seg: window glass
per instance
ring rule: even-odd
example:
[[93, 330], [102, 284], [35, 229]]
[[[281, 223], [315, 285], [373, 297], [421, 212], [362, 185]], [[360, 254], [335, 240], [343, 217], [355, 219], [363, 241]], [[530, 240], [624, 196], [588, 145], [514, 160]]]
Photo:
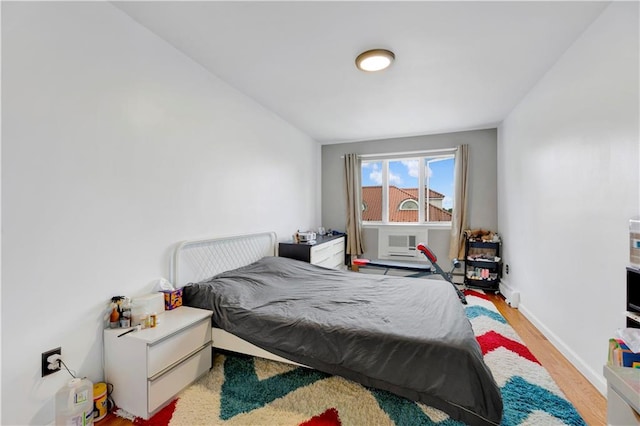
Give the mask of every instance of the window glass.
[[419, 214], [418, 209], [413, 210], [401, 209], [402, 205], [405, 200], [413, 200], [418, 204], [418, 196], [420, 163], [420, 159], [408, 159], [404, 160], [398, 160], [388, 161], [388, 222], [392, 223], [399, 222], [412, 222], [414, 223], [419, 221]]
[[434, 158], [425, 158], [425, 211], [424, 216], [426, 222], [451, 222], [453, 207], [454, 183], [454, 157], [436, 157]]
[[382, 161], [368, 162], [363, 161], [361, 166], [362, 174], [361, 178], [363, 207], [362, 218], [363, 222], [378, 222], [382, 221]]
[[453, 209], [454, 181], [454, 154], [424, 156], [401, 159], [386, 159], [362, 162], [362, 221], [367, 222], [398, 223], [450, 223]]

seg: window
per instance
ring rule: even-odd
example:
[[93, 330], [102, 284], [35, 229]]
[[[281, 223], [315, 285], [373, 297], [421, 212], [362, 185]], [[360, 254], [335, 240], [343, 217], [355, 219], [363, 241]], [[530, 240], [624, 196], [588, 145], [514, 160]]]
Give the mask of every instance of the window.
[[419, 209], [419, 205], [417, 201], [413, 199], [405, 199], [407, 200], [402, 201], [399, 207], [399, 210], [417, 210]]
[[454, 180], [454, 154], [450, 151], [446, 153], [426, 153], [422, 155], [406, 156], [389, 155], [388, 158], [376, 157], [365, 157], [362, 162], [362, 196], [364, 208], [362, 214], [363, 222], [372, 222], [385, 224], [402, 223], [417, 223], [450, 224], [453, 210]]

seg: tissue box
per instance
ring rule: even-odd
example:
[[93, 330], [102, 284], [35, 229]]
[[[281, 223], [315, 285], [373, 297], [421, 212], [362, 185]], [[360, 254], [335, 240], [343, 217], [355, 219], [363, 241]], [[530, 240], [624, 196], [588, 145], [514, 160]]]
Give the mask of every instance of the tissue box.
[[181, 306], [182, 306], [182, 299], [183, 289], [177, 289], [175, 290], [166, 290], [161, 292], [164, 294], [164, 304], [165, 310], [172, 310]]

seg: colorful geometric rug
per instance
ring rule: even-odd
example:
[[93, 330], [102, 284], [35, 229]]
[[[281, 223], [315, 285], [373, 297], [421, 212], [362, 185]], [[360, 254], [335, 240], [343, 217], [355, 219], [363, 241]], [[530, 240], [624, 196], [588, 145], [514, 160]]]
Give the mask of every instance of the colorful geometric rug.
[[[148, 421], [135, 419], [134, 423], [141, 426], [250, 425], [294, 425], [317, 426], [357, 425], [420, 425], [460, 426], [464, 424], [450, 418], [441, 411], [394, 395], [388, 392], [367, 388], [337, 376], [331, 376], [317, 371], [252, 357], [217, 354], [214, 359], [214, 367], [208, 374], [182, 392], [177, 400]], [[504, 406], [503, 426], [528, 425], [586, 425], [583, 420], [547, 372], [526, 347], [495, 306], [481, 291], [466, 290], [468, 304], [465, 309], [488, 365], [502, 391]]]

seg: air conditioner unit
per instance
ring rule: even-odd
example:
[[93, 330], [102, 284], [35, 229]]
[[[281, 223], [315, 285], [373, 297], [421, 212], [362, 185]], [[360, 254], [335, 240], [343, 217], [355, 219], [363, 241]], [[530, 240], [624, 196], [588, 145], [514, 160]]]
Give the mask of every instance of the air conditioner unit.
[[378, 237], [379, 241], [378, 256], [383, 259], [414, 259], [419, 257], [420, 253], [415, 246], [420, 243], [426, 243], [426, 231], [410, 231], [408, 230], [404, 232], [396, 230], [381, 230]]
[[391, 257], [416, 257], [416, 244], [417, 244], [415, 235], [388, 235], [387, 248], [387, 255]]

